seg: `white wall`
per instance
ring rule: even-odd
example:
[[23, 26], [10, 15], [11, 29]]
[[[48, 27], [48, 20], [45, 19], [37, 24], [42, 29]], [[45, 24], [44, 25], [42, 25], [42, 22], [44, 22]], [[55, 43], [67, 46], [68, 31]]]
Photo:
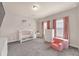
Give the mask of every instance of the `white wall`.
[[[39, 28], [37, 29], [41, 32], [42, 32], [41, 27], [41, 23], [42, 21], [51, 20], [49, 21], [53, 22], [53, 18], [56, 17], [58, 19], [59, 19], [65, 16], [69, 16], [69, 20], [70, 34], [70, 40], [69, 38], [70, 42], [70, 45], [76, 47], [78, 47], [79, 49], [79, 39], [77, 38], [79, 38], [78, 34], [79, 34], [78, 30], [79, 32], [79, 28], [78, 23], [79, 25], [78, 21], [79, 21], [78, 17], [79, 13], [78, 15], [79, 11], [78, 12], [79, 8], [78, 10], [79, 7], [75, 7], [75, 8], [65, 11], [52, 15], [49, 16], [41, 19], [37, 22], [39, 22], [38, 26]], [[39, 26], [39, 24], [40, 24], [40, 25]], [[41, 33], [41, 35], [42, 35], [42, 34]]]
[[[9, 39], [8, 42], [11, 42], [19, 40], [18, 39], [18, 29], [25, 29], [29, 30], [36, 31], [36, 21], [33, 19], [22, 16], [16, 15], [9, 12], [6, 12], [5, 15], [1, 28], [1, 31], [0, 36], [6, 37], [6, 35]], [[23, 23], [22, 21], [23, 19], [27, 20], [27, 21]]]

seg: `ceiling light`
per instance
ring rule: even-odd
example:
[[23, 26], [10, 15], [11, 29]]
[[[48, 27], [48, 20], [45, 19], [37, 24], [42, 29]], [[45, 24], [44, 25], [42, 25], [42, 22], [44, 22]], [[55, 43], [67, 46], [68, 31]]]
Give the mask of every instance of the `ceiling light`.
[[34, 4], [32, 7], [32, 9], [36, 11], [37, 9], [38, 11], [39, 5], [38, 4]]

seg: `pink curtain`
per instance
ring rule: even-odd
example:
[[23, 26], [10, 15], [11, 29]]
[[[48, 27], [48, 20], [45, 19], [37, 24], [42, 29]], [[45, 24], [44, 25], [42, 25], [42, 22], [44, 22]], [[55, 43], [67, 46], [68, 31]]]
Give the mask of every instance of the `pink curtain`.
[[47, 29], [50, 29], [50, 21], [47, 21]]
[[69, 39], [69, 18], [70, 17], [66, 16], [62, 19], [64, 19], [64, 37], [65, 39]]
[[43, 38], [43, 34], [44, 30], [43, 31], [44, 27], [43, 24], [44, 26], [44, 22], [42, 22], [42, 36]]
[[56, 35], [56, 19], [53, 19], [53, 24], [54, 34], [54, 38]]
[[42, 28], [43, 30], [43, 26], [44, 22], [42, 22]]

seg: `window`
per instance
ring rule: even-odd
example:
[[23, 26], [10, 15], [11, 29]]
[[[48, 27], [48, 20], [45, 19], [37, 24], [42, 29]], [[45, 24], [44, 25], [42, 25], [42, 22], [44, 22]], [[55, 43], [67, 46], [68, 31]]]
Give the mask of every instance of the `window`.
[[56, 36], [59, 37], [63, 38], [64, 37], [63, 33], [64, 35], [63, 30], [64, 32], [64, 23], [63, 19], [59, 19], [61, 20], [56, 20]]

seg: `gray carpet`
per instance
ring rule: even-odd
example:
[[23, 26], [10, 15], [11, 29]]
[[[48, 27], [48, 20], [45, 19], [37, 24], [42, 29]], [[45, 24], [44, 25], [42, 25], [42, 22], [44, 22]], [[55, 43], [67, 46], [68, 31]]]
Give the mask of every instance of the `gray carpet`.
[[79, 56], [79, 50], [75, 48], [70, 47], [69, 49], [64, 50], [61, 52], [59, 52], [55, 50], [50, 47], [49, 48], [49, 44], [44, 42], [44, 40], [42, 39], [33, 39], [35, 40], [28, 41], [21, 44], [19, 42], [9, 43], [8, 46], [8, 56]]

